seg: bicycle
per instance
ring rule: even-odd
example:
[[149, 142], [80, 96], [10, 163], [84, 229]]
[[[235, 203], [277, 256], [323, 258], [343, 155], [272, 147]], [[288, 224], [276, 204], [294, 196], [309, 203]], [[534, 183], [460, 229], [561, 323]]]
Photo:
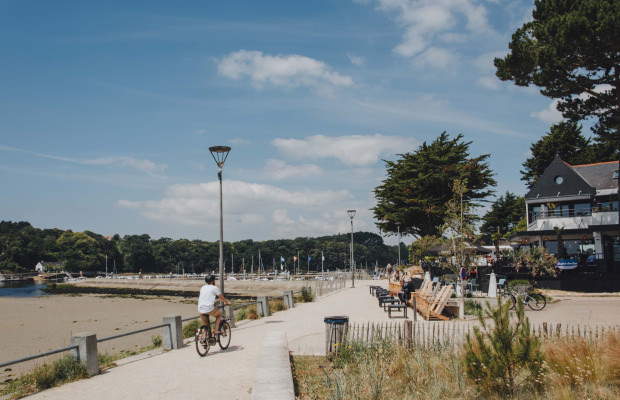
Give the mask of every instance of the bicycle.
[[217, 342], [222, 350], [226, 350], [229, 346], [231, 338], [231, 330], [229, 322], [229, 318], [222, 315], [219, 330], [222, 333], [216, 334], [212, 333], [210, 318], [207, 314], [207, 325], [200, 326], [200, 328], [196, 330], [195, 341], [196, 352], [202, 357], [206, 356], [209, 350], [211, 345], [213, 345]]
[[515, 286], [515, 288], [511, 290], [511, 289], [504, 290], [500, 295], [507, 300], [511, 301], [511, 307], [508, 309], [512, 310], [516, 308], [517, 299], [521, 300], [523, 304], [527, 304], [529, 308], [535, 311], [539, 311], [545, 308], [546, 304], [546, 299], [544, 295], [537, 293], [532, 292], [530, 286]]

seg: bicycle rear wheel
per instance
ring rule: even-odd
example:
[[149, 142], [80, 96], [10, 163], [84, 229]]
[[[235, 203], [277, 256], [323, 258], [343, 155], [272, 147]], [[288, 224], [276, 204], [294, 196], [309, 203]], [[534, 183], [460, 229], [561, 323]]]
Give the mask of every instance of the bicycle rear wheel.
[[532, 293], [527, 296], [527, 303], [529, 307], [533, 310], [538, 311], [543, 309], [546, 305], [546, 299], [542, 294], [536, 293]]
[[210, 346], [207, 333], [207, 326], [201, 326], [196, 334], [195, 339], [195, 344], [197, 353], [202, 357], [206, 356], [209, 350]]
[[218, 340], [220, 348], [224, 350], [228, 348], [230, 343], [231, 337], [231, 329], [229, 323], [226, 321], [222, 321], [220, 324], [220, 332], [221, 332], [218, 336]]
[[509, 303], [510, 305], [509, 309], [512, 310], [516, 308], [516, 299], [514, 295], [512, 293], [508, 292], [503, 292], [501, 295], [503, 301]]

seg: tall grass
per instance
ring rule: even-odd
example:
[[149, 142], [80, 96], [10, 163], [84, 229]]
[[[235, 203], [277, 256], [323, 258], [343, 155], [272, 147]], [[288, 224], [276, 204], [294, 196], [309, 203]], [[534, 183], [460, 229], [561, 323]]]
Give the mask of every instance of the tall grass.
[[85, 366], [69, 354], [50, 363], [43, 364], [37, 367], [30, 372], [18, 378], [3, 385], [0, 390], [0, 395], [5, 396], [9, 399], [15, 399], [66, 383], [88, 377], [88, 372]]
[[464, 351], [460, 345], [453, 343], [446, 343], [428, 347], [406, 348], [388, 340], [378, 341], [372, 344], [342, 343], [336, 352], [327, 357], [311, 356], [292, 356], [292, 363], [297, 399], [333, 400], [402, 399], [464, 399], [563, 400], [592, 399], [603, 400], [620, 399], [620, 333], [608, 333], [597, 340], [590, 340], [567, 338], [543, 340], [544, 370], [536, 379], [542, 382], [539, 392], [526, 390], [518, 391], [510, 397], [500, 393], [481, 393], [476, 385], [467, 378], [464, 365]]

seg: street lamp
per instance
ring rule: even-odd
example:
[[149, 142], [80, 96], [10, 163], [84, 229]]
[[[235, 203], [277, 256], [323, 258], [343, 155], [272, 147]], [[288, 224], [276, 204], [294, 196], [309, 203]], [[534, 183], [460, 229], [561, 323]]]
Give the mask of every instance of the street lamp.
[[352, 288], [354, 288], [355, 275], [354, 258], [354, 244], [353, 240], [354, 236], [353, 227], [353, 219], [356, 213], [356, 210], [347, 210], [347, 212], [350, 218], [351, 222], [351, 242], [350, 259], [350, 263], [352, 274]]
[[397, 225], [398, 233], [398, 264], [400, 267], [401, 263], [401, 248], [400, 244], [401, 242], [400, 227], [400, 223], [398, 222], [395, 224]]
[[232, 147], [224, 146], [213, 146], [208, 149], [219, 168], [218, 175], [220, 186], [220, 227], [219, 256], [219, 273], [220, 289], [223, 296], [224, 293], [224, 269], [223, 260], [224, 262], [223, 253], [223, 209], [222, 186], [222, 172], [223, 166]]

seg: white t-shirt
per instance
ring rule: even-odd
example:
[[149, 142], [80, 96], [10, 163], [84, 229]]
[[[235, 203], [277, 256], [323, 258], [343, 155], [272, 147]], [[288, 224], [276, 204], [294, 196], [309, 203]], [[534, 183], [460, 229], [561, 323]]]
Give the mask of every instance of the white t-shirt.
[[198, 303], [198, 312], [202, 314], [207, 313], [213, 310], [214, 308], [216, 298], [221, 294], [220, 289], [216, 286], [207, 284], [201, 287]]

